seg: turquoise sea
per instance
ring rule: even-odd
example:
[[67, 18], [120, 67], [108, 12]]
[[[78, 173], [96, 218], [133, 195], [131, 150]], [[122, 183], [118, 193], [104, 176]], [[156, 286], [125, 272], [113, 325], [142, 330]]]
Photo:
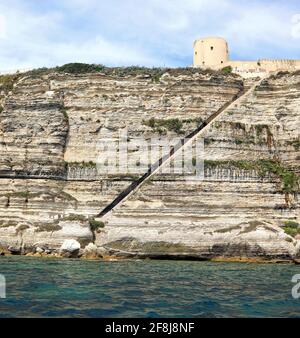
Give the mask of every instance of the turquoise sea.
[[291, 290], [294, 285], [291, 281], [293, 275], [300, 273], [300, 267], [295, 265], [272, 264], [221, 263], [186, 261], [159, 261], [147, 260], [112, 262], [51, 259], [40, 259], [24, 257], [0, 257], [0, 273], [6, 277], [7, 299], [0, 299], [0, 317], [300, 317], [300, 299], [292, 299]]

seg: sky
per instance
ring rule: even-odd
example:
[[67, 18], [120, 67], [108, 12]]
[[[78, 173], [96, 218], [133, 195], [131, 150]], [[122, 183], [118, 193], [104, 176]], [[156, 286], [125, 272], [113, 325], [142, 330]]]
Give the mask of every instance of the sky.
[[25, 0], [0, 0], [0, 71], [54, 66], [72, 62], [96, 63], [108, 66], [124, 66], [137, 65], [142, 66], [183, 67], [192, 65], [193, 43], [195, 39], [208, 36], [222, 36], [229, 42], [230, 56], [232, 60], [256, 60], [261, 58], [300, 59], [300, 0], [294, 0], [172, 0]]

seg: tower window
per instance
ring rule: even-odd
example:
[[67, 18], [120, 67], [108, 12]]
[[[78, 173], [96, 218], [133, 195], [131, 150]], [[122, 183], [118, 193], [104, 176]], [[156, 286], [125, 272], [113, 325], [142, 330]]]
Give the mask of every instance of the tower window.
[[221, 64], [223, 64], [223, 61], [221, 61]]
[[212, 46], [209, 48], [212, 50], [215, 48]]
[[203, 62], [203, 65], [205, 65], [205, 62]]
[[197, 55], [197, 51], [195, 51], [195, 55]]

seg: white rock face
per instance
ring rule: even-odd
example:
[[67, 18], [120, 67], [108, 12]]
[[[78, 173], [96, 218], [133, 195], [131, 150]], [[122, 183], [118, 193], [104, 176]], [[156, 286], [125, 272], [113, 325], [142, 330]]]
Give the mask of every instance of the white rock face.
[[97, 250], [97, 246], [93, 243], [89, 243], [85, 248], [84, 251], [89, 252]]
[[[272, 160], [275, 151], [282, 166], [299, 174], [299, 132], [300, 112], [299, 107], [300, 97], [299, 84], [300, 78], [299, 74], [271, 77], [249, 94], [243, 97], [241, 101], [216, 119], [211, 127], [207, 129], [201, 134], [205, 139], [205, 161], [204, 180], [194, 181], [188, 177], [184, 180], [178, 175], [156, 174], [110, 214], [106, 216], [105, 230], [96, 236], [96, 244], [119, 255], [145, 257], [160, 257], [164, 255], [201, 257], [202, 258], [225, 257], [249, 257], [278, 260], [293, 259], [296, 253], [293, 238], [286, 236], [281, 228], [286, 220], [290, 219], [299, 223], [299, 192], [288, 196], [283, 193], [283, 183], [275, 176], [261, 178], [260, 173], [235, 164], [238, 160], [247, 163], [259, 159]], [[175, 154], [174, 161], [183, 159]]]
[[83, 257], [88, 258], [97, 258], [102, 257], [101, 252], [100, 252], [98, 247], [93, 243], [90, 243], [84, 248], [83, 253]]
[[74, 253], [76, 251], [80, 250], [81, 246], [80, 243], [75, 240], [71, 239], [67, 240], [65, 240], [60, 249], [60, 251], [65, 252]]
[[[75, 249], [73, 256], [87, 253], [93, 256], [120, 254], [147, 257], [170, 255], [202, 257], [235, 256], [293, 259], [300, 251], [297, 241], [285, 235], [281, 229], [287, 219], [300, 223], [300, 202], [299, 193], [284, 196], [279, 178], [267, 175], [263, 179], [258, 172], [226, 162], [263, 160], [271, 160], [276, 156], [284, 167], [290, 168], [299, 176], [300, 73], [272, 76], [234, 107], [220, 116], [202, 135], [205, 139], [205, 173], [203, 181], [184, 179], [179, 175], [156, 175], [106, 217], [104, 229], [92, 232], [90, 221], [122, 192], [137, 177], [96, 171], [95, 163], [100, 155], [97, 146], [100, 140], [117, 139], [120, 129], [127, 127], [130, 141], [140, 137], [157, 138], [161, 133], [171, 139], [189, 134], [203, 121], [233, 99], [242, 89], [242, 79], [232, 75], [204, 74], [199, 71], [174, 70], [154, 81], [148, 73], [138, 77], [133, 74], [127, 76], [91, 74], [71, 75], [54, 73], [31, 77], [27, 76], [8, 93], [0, 91], [0, 252], [26, 253], [35, 252], [37, 247], [57, 252], [61, 247]], [[179, 120], [180, 133], [173, 128], [170, 119]], [[252, 80], [246, 80], [243, 87], [252, 86]], [[152, 127], [151, 119], [159, 120], [159, 124]], [[136, 156], [136, 150], [133, 146], [129, 156]], [[182, 163], [180, 156], [173, 159]], [[163, 120], [163, 127], [157, 128]]]

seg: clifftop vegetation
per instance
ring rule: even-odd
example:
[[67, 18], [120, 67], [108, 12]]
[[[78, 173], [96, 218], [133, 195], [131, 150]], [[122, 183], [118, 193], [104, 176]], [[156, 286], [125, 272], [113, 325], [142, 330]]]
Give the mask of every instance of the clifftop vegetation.
[[[205, 69], [189, 67], [175, 68], [168, 68], [154, 67], [152, 68], [136, 66], [122, 67], [108, 67], [101, 64], [70, 63], [61, 66], [50, 68], [40, 68], [32, 70], [22, 74], [22, 75], [33, 76], [37, 76], [49, 74], [54, 72], [78, 75], [78, 74], [99, 73], [106, 75], [123, 77], [130, 76], [141, 76], [145, 75], [151, 78], [153, 82], [159, 82], [161, 76], [167, 72], [171, 75], [176, 76], [182, 75], [203, 74], [220, 75], [222, 76], [227, 75], [234, 76], [239, 78], [239, 75], [231, 74], [231, 70], [226, 68], [222, 70], [216, 71], [209, 68]], [[10, 77], [11, 75], [7, 75]]]
[[2, 91], [7, 92], [11, 90], [12, 90], [14, 84], [18, 79], [20, 75], [21, 74], [15, 73], [17, 74], [7, 75], [0, 75], [0, 92]]

